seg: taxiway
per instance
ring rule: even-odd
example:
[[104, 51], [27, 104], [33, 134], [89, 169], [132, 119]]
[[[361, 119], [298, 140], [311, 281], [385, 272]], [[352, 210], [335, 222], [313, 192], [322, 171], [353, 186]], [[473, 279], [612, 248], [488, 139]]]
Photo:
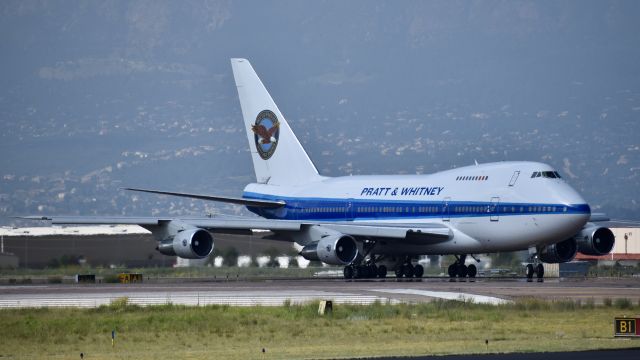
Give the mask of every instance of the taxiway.
[[569, 300], [601, 304], [607, 299], [625, 298], [635, 302], [640, 301], [640, 280], [631, 278], [621, 279], [597, 279], [575, 280], [551, 279], [541, 283], [514, 279], [478, 279], [474, 281], [451, 282], [447, 279], [439, 278], [423, 279], [419, 281], [400, 281], [390, 278], [385, 280], [363, 281], [348, 281], [336, 279], [300, 279], [247, 281], [243, 280], [163, 283], [115, 284], [90, 284], [12, 285], [0, 286], [0, 307], [95, 307], [108, 304], [115, 300], [125, 298], [130, 303], [144, 306], [170, 303], [199, 306], [214, 304], [238, 306], [250, 306], [254, 305], [269, 306], [281, 305], [286, 302], [294, 304], [307, 303], [322, 300], [331, 300], [335, 303], [368, 304], [375, 302], [402, 303], [412, 303], [432, 301], [436, 299], [471, 301], [478, 303], [499, 304], [526, 297], [549, 300]]

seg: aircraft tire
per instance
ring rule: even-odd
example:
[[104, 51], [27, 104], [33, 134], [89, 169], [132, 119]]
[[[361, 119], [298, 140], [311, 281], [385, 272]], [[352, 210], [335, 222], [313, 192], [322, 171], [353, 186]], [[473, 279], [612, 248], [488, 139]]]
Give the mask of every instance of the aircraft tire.
[[354, 276], [354, 270], [352, 266], [345, 266], [343, 272], [344, 278], [347, 279], [352, 279]]
[[526, 278], [528, 279], [532, 279], [534, 274], [534, 268], [532, 264], [527, 264], [526, 269]]
[[405, 264], [403, 267], [403, 275], [407, 278], [412, 278], [414, 274], [414, 269], [412, 265], [410, 264]]
[[378, 267], [374, 264], [372, 264], [367, 267], [367, 278], [376, 278], [378, 275]]
[[386, 278], [387, 274], [387, 269], [385, 265], [379, 265], [377, 271], [377, 276], [380, 278]]
[[458, 277], [463, 278], [464, 278], [467, 276], [468, 270], [467, 266], [463, 265], [465, 264], [460, 264], [458, 267]]
[[448, 273], [450, 278], [455, 278], [457, 275], [457, 264], [453, 263], [455, 264], [451, 264], [448, 268]]
[[536, 267], [536, 274], [538, 279], [542, 279], [544, 276], [544, 268], [543, 264], [538, 264]]
[[422, 278], [422, 277], [424, 273], [424, 268], [423, 266], [418, 264], [414, 268], [414, 274], [413, 274], [415, 278]]
[[477, 274], [477, 268], [474, 264], [470, 264], [467, 268], [468, 268], [468, 274], [467, 274], [469, 278], [475, 278]]
[[399, 266], [394, 270], [396, 277], [397, 278], [399, 279], [403, 277], [403, 265]]

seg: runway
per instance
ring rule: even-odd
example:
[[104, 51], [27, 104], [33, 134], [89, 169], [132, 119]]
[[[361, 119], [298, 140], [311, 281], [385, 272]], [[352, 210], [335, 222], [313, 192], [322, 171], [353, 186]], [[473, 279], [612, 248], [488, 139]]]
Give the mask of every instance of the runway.
[[211, 305], [252, 306], [277, 306], [285, 303], [298, 304], [314, 302], [321, 300], [331, 300], [338, 304], [370, 304], [376, 301], [389, 304], [426, 302], [438, 299], [469, 301], [477, 303], [502, 304], [526, 297], [550, 300], [569, 300], [601, 304], [607, 299], [626, 298], [635, 303], [640, 301], [640, 280], [631, 278], [622, 279], [548, 280], [542, 283], [511, 279], [478, 279], [474, 281], [451, 282], [447, 279], [439, 278], [424, 279], [419, 281], [399, 281], [391, 278], [386, 280], [358, 281], [347, 281], [340, 279], [301, 279], [246, 281], [206, 281], [194, 283], [146, 284], [93, 284], [12, 285], [0, 286], [0, 308], [41, 307], [98, 307], [126, 297], [129, 303], [144, 306], [170, 303], [197, 306]]
[[376, 360], [429, 360], [433, 359], [444, 360], [564, 360], [573, 357], [583, 360], [598, 360], [605, 359], [628, 360], [636, 360], [640, 355], [640, 348], [635, 348], [631, 347], [627, 349], [599, 350], [568, 352], [541, 352], [519, 353], [495, 354], [450, 355], [438, 356], [402, 357], [388, 357], [376, 358]]

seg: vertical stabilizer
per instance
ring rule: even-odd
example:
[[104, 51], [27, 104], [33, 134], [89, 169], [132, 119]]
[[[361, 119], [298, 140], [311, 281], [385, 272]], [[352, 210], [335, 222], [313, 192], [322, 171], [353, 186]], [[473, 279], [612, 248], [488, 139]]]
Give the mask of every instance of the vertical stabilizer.
[[255, 172], [258, 183], [266, 183], [272, 185], [296, 185], [319, 180], [320, 178], [317, 170], [264, 86], [247, 59], [230, 59], [237, 88]]

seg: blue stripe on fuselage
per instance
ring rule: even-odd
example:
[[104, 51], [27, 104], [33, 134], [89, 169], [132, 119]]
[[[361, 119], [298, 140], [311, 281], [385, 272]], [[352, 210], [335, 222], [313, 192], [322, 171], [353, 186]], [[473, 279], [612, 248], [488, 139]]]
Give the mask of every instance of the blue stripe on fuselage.
[[246, 207], [252, 212], [269, 219], [300, 220], [342, 221], [346, 220], [391, 219], [448, 218], [473, 217], [506, 216], [541, 214], [590, 214], [590, 208], [588, 204], [569, 204], [521, 203], [500, 203], [465, 201], [450, 201], [446, 203], [444, 201], [384, 200], [299, 197], [283, 197], [250, 192], [244, 192], [243, 197], [249, 199], [272, 200], [282, 200], [287, 203], [283, 208], [271, 209], [252, 207]]

